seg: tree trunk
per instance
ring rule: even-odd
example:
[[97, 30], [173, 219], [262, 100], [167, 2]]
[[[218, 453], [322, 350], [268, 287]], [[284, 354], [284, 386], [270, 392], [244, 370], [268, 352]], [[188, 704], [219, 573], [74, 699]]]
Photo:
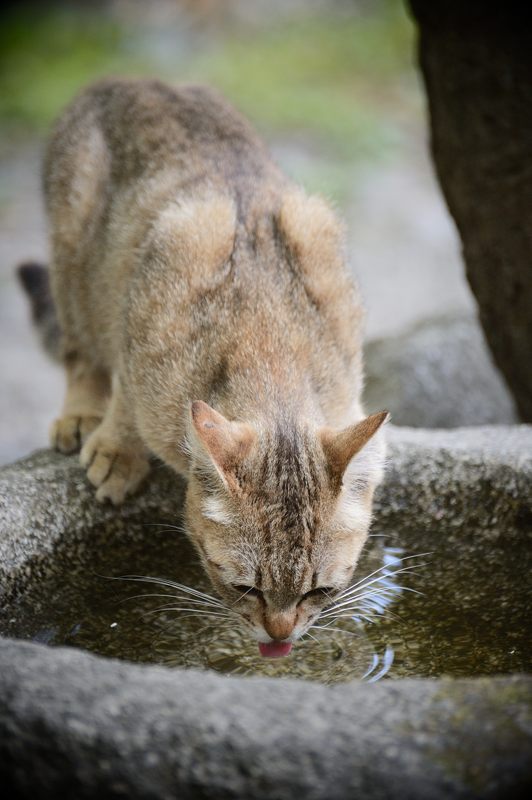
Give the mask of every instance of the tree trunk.
[[461, 237], [468, 279], [478, 303], [480, 319], [496, 362], [513, 392], [522, 418], [532, 422], [532, 37], [528, 4], [512, 0], [497, 2], [468, 0], [409, 0], [419, 26], [419, 58], [427, 92], [430, 117], [432, 152], [442, 190]]

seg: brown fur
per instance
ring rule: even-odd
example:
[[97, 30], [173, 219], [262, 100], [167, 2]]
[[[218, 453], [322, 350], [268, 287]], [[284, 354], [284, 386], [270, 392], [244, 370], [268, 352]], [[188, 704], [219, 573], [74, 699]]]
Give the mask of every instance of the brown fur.
[[[56, 125], [47, 153], [44, 182], [52, 242], [52, 287], [60, 322], [68, 385], [63, 414], [52, 428], [53, 445], [68, 453], [81, 443], [81, 459], [100, 499], [119, 503], [143, 481], [152, 453], [188, 478], [186, 511], [188, 531], [218, 592], [242, 611], [255, 636], [263, 641], [299, 637], [327, 600], [320, 588], [335, 591], [347, 585], [369, 527], [372, 494], [381, 476], [383, 415], [362, 422], [361, 303], [344, 263], [342, 232], [333, 212], [320, 198], [307, 196], [281, 174], [246, 121], [211, 90], [195, 87], [171, 88], [155, 81], [133, 82], [110, 80], [91, 86], [72, 103]], [[239, 601], [242, 585], [255, 589]]]

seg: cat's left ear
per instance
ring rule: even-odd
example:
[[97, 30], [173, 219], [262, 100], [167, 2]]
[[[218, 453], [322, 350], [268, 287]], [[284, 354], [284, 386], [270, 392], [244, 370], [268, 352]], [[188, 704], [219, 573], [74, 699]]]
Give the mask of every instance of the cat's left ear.
[[[374, 481], [378, 481], [381, 477], [384, 458], [384, 443], [381, 437], [374, 437], [384, 423], [388, 421], [389, 415], [388, 411], [383, 411], [366, 418], [359, 422], [340, 430], [329, 428], [322, 428], [319, 432], [319, 437], [322, 445], [333, 482], [340, 486], [342, 478], [351, 462], [355, 459], [356, 471], [361, 478]], [[354, 458], [360, 453], [360, 458]]]
[[203, 401], [194, 401], [191, 405], [191, 418], [193, 428], [205, 453], [209, 456], [212, 463], [225, 485], [234, 489], [236, 485], [236, 472], [237, 468], [248, 454], [256, 438], [255, 432], [251, 426], [245, 423], [230, 421]]

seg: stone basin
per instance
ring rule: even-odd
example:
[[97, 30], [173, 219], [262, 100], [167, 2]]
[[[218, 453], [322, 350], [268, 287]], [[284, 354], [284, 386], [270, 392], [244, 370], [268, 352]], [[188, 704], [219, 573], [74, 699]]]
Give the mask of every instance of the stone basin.
[[[90, 601], [117, 569], [107, 554], [118, 550], [124, 574], [140, 554], [159, 553], [152, 565], [172, 577], [187, 558], [186, 541], [176, 532], [162, 536], [153, 522], [179, 521], [184, 485], [165, 469], [157, 469], [143, 493], [119, 510], [96, 505], [77, 461], [44, 450], [0, 471], [0, 777], [9, 797], [258, 798], [424, 798], [524, 796], [532, 778], [531, 651], [525, 629], [530, 606], [530, 541], [532, 529], [532, 426], [511, 426], [432, 431], [390, 427], [390, 460], [386, 481], [380, 490], [367, 558], [378, 558], [383, 545], [407, 556], [430, 552], [429, 562], [404, 584], [424, 592], [423, 596], [403, 593], [393, 601], [400, 626], [385, 616], [348, 645], [339, 644], [340, 663], [356, 664], [356, 652], [393, 642], [397, 658], [382, 681], [368, 682], [355, 670], [342, 672], [338, 686], [299, 669], [306, 657], [282, 659], [283, 671], [256, 678], [255, 661], [245, 677], [214, 673], [231, 670], [214, 663], [206, 670], [134, 662], [160, 661], [158, 648], [126, 651], [115, 645], [123, 624], [84, 639], [70, 623], [92, 608]], [[128, 636], [144, 641], [143, 625], [137, 620]], [[69, 614], [70, 635], [56, 622]], [[319, 652], [320, 642], [304, 645]]]

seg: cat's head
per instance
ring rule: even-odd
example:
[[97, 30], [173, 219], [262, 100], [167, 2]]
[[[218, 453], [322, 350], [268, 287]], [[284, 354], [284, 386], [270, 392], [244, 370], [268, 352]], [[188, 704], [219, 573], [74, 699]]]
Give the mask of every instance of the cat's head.
[[188, 532], [199, 553], [213, 585], [226, 604], [240, 614], [259, 643], [293, 642], [302, 636], [337, 592], [348, 586], [370, 524], [373, 491], [383, 475], [384, 443], [381, 428], [388, 413], [376, 414], [342, 430], [317, 428], [281, 418], [273, 427], [230, 421], [200, 400], [191, 405], [190, 433], [191, 465], [186, 511]]

